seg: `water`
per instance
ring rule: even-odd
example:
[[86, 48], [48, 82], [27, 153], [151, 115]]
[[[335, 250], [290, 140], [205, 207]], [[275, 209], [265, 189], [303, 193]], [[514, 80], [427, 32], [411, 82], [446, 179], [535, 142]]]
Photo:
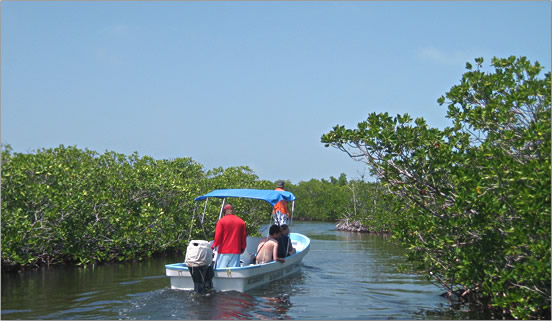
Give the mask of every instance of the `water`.
[[155, 258], [136, 263], [108, 264], [86, 268], [60, 267], [15, 273], [2, 273], [1, 319], [195, 319], [428, 319], [479, 319], [483, 317], [450, 307], [448, 300], [440, 296], [443, 291], [427, 281], [423, 275], [399, 273], [396, 266], [405, 262], [402, 249], [383, 236], [350, 233], [335, 231], [335, 225], [330, 223], [309, 223], [295, 222], [291, 230], [311, 237], [311, 250], [304, 259], [301, 271], [287, 279], [274, 282], [246, 293], [232, 292], [216, 292], [200, 295], [187, 291], [170, 290], [170, 280], [165, 275], [164, 264], [184, 261], [184, 256]]

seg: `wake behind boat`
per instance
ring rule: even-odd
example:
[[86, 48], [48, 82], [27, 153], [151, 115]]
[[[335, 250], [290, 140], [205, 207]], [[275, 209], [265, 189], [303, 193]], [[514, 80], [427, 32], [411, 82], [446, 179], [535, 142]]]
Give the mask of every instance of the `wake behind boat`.
[[[224, 268], [217, 268], [213, 270], [212, 287], [219, 291], [236, 291], [243, 292], [273, 281], [284, 278], [300, 270], [303, 257], [307, 254], [310, 248], [310, 240], [307, 236], [297, 233], [290, 233], [289, 236], [296, 253], [286, 257], [284, 263], [274, 261], [262, 264], [253, 264], [251, 254], [256, 252], [261, 237], [247, 237], [247, 249], [240, 257], [240, 267]], [[267, 201], [273, 205], [282, 200], [294, 202], [295, 196], [291, 193], [286, 191], [243, 189], [228, 189], [224, 190], [216, 190], [195, 199], [197, 201], [212, 198], [223, 198], [221, 213], [226, 198], [231, 197], [256, 199]], [[184, 263], [166, 264], [166, 275], [171, 278], [171, 289], [190, 290], [198, 290], [197, 278], [199, 274], [203, 278], [210, 272], [207, 266], [198, 272], [196, 267], [188, 266]], [[195, 284], [191, 272], [196, 273], [196, 280]]]

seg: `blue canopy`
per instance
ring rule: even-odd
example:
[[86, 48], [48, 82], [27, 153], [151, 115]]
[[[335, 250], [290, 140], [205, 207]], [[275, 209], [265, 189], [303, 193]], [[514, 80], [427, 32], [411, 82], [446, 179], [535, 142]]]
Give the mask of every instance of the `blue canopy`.
[[223, 198], [231, 197], [264, 200], [268, 202], [274, 206], [277, 203], [282, 200], [289, 201], [294, 201], [296, 198], [291, 192], [285, 191], [268, 190], [246, 189], [222, 189], [218, 190], [214, 190], [207, 194], [198, 197], [193, 200], [196, 201], [202, 200], [210, 197]]

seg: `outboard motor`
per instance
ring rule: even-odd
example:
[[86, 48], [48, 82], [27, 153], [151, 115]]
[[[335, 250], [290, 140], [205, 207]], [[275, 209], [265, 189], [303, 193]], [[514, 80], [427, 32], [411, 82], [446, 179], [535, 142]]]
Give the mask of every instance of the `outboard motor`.
[[185, 258], [185, 262], [191, 274], [194, 284], [194, 292], [201, 293], [208, 289], [212, 289], [212, 280], [214, 276], [214, 271], [213, 252], [208, 241], [201, 240], [192, 240], [188, 245]]

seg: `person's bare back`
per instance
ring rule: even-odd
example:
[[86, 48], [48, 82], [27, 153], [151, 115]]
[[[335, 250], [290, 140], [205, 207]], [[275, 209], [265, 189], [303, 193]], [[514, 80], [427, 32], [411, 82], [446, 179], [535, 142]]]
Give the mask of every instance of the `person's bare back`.
[[257, 260], [257, 264], [261, 264], [266, 263], [273, 261], [276, 256], [277, 258], [276, 252], [277, 254], [277, 250], [278, 244], [276, 240], [270, 238], [270, 239], [265, 238], [260, 241], [258, 248]]
[[280, 227], [276, 225], [272, 225], [270, 228], [270, 235], [261, 239], [257, 248], [256, 264], [260, 264], [267, 263], [276, 260], [283, 263], [286, 261], [282, 258], [278, 258], [277, 254], [278, 248], [278, 242], [277, 240], [280, 236]]

